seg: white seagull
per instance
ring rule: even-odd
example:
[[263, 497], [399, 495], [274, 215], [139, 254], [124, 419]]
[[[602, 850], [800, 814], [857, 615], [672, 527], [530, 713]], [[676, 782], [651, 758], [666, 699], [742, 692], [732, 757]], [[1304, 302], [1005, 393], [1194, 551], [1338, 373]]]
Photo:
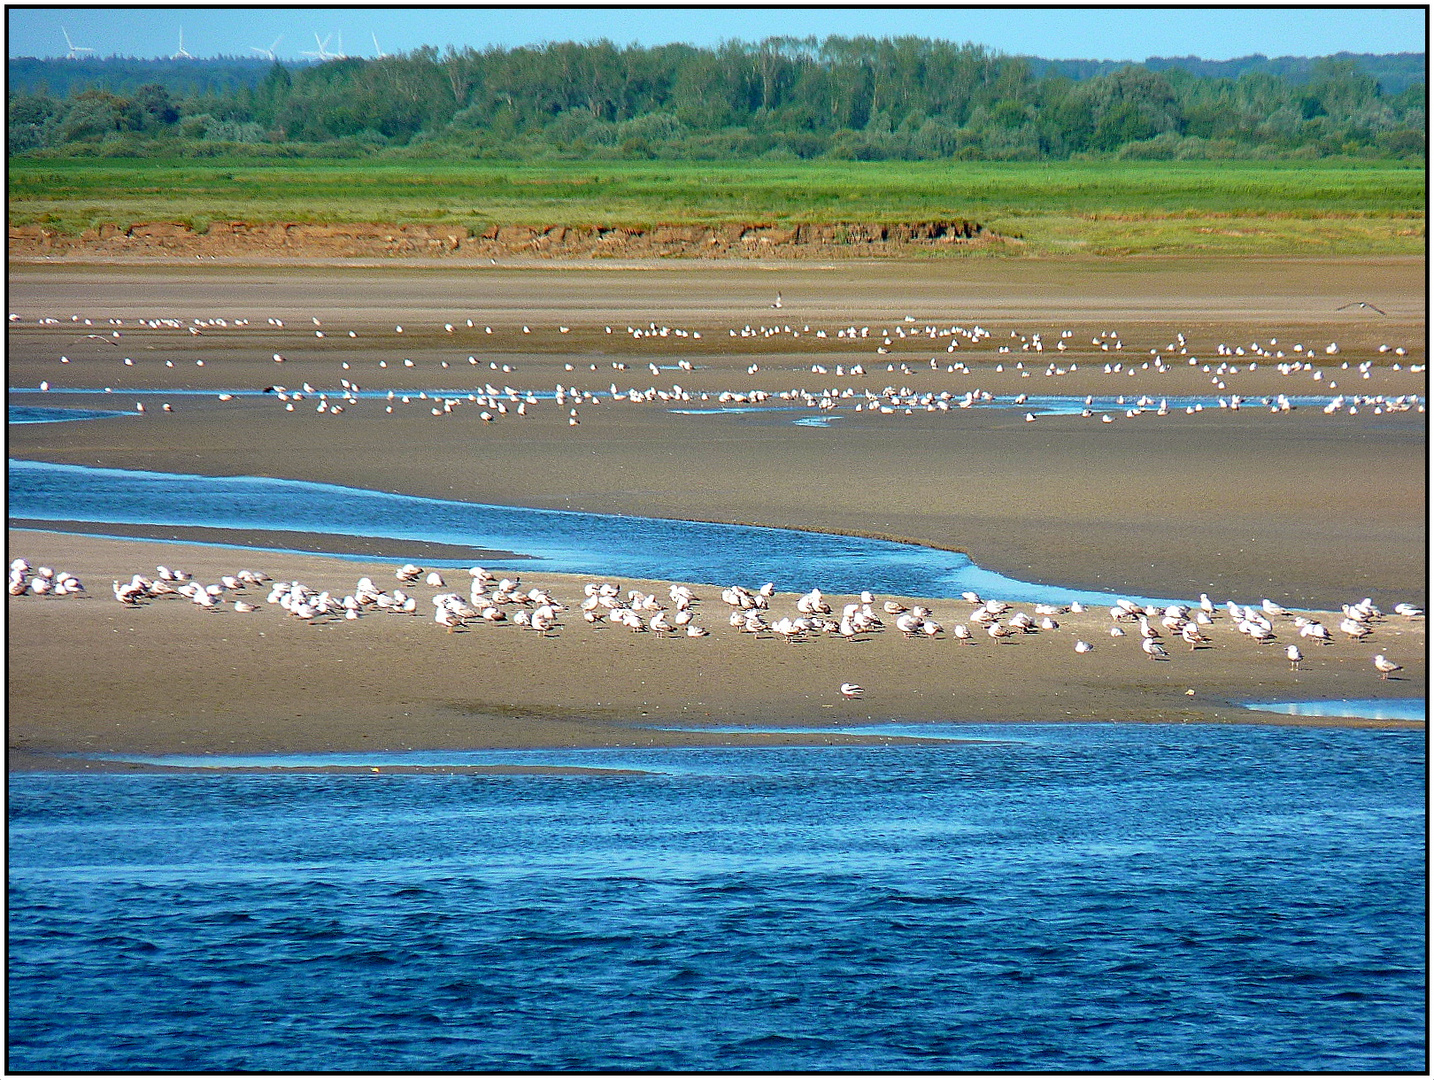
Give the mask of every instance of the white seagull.
[[1375, 666], [1379, 671], [1381, 680], [1385, 680], [1389, 675], [1402, 669], [1402, 666], [1389, 660], [1382, 654], [1377, 654], [1374, 658], [1373, 662]]

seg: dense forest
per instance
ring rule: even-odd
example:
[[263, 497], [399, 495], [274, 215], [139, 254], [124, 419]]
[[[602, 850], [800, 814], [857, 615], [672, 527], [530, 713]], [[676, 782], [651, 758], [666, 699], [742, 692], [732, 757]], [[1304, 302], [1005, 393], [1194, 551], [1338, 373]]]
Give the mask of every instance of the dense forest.
[[32, 155], [201, 156], [235, 153], [282, 156], [410, 155], [530, 160], [625, 159], [1063, 160], [1084, 157], [1187, 159], [1353, 157], [1422, 158], [1426, 145], [1425, 57], [1421, 55], [1209, 62], [1188, 58], [1123, 65], [1004, 56], [977, 46], [918, 39], [828, 38], [730, 42], [714, 49], [561, 43], [517, 49], [422, 50], [375, 60], [351, 58], [301, 65], [247, 61], [11, 60], [8, 150]]

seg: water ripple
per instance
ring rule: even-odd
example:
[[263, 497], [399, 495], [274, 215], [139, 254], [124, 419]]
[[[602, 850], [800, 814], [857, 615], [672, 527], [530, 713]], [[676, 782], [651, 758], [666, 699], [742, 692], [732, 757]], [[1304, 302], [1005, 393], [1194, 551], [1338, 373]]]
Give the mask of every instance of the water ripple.
[[985, 741], [896, 748], [662, 749], [599, 752], [593, 760], [631, 760], [653, 770], [640, 777], [265, 775], [13, 775], [10, 784], [9, 1066], [22, 1070], [113, 1071], [616, 1071], [1417, 1071], [1424, 1066], [1424, 733], [1250, 726], [975, 726]]
[[1110, 603], [1113, 595], [1021, 582], [978, 567], [963, 553], [866, 538], [794, 530], [457, 502], [300, 481], [257, 477], [219, 477], [110, 469], [9, 459], [9, 516], [41, 520], [255, 529], [414, 540], [514, 552], [523, 555], [523, 562], [492, 561], [492, 566], [602, 576], [674, 580], [714, 584], [775, 582], [782, 591], [804, 591], [815, 585], [829, 592], [850, 594], [865, 589], [899, 595], [953, 598], [968, 590], [1018, 601]]

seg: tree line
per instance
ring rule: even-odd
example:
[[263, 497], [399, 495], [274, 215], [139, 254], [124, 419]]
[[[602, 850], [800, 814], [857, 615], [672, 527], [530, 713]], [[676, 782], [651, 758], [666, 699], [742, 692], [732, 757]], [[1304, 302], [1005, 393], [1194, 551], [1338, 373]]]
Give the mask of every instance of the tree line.
[[231, 65], [208, 78], [196, 77], [195, 68], [227, 61], [190, 61], [130, 90], [71, 82], [67, 94], [52, 94], [39, 78], [26, 90], [11, 86], [7, 134], [10, 153], [154, 156], [225, 154], [322, 155], [404, 154], [513, 159], [633, 159], [1060, 160], [1086, 156], [1164, 159], [1356, 156], [1422, 158], [1426, 146], [1425, 85], [1405, 77], [1392, 93], [1358, 59], [1311, 59], [1293, 75], [1254, 65], [1233, 76], [1201, 73], [1197, 64], [1124, 65], [1080, 79], [1062, 72], [1060, 63], [1007, 56], [976, 46], [908, 37], [889, 39], [828, 37], [728, 43], [709, 49], [677, 44], [649, 47], [567, 42], [513, 49], [423, 49], [374, 60], [350, 58], [312, 65]]

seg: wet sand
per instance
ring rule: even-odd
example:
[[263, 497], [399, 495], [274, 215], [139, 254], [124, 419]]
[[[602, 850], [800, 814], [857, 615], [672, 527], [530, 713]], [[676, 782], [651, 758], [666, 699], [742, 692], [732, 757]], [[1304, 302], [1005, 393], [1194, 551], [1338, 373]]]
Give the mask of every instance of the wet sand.
[[[907, 539], [968, 552], [980, 566], [1017, 578], [1128, 594], [1225, 597], [1328, 610], [1370, 595], [1384, 608], [1426, 598], [1425, 414], [1327, 415], [1309, 406], [1278, 416], [1261, 407], [1099, 420], [981, 410], [885, 415], [843, 409], [824, 427], [797, 427], [786, 414], [678, 416], [661, 403], [583, 403], [579, 427], [550, 401], [489, 424], [470, 403], [448, 417], [365, 397], [334, 417], [258, 395], [219, 402], [217, 392], [312, 384], [335, 397], [341, 376], [372, 390], [531, 388], [739, 390], [862, 386], [1019, 394], [1424, 394], [1424, 284], [1422, 260], [1373, 259], [1083, 262], [970, 261], [816, 266], [487, 269], [11, 268], [9, 386], [53, 388], [11, 404], [134, 408], [123, 390], [206, 390], [118, 419], [10, 427], [10, 455], [20, 458], [192, 473], [282, 476], [442, 498], [782, 526]], [[392, 560], [434, 558], [418, 548], [355, 549], [373, 563], [14, 531], [10, 554], [80, 573], [92, 598], [9, 600], [11, 768], [68, 750], [159, 752], [620, 744], [715, 739], [636, 727], [652, 723], [781, 724], [863, 719], [1289, 721], [1232, 707], [1238, 700], [1419, 695], [1424, 689], [1424, 624], [1382, 623], [1372, 643], [1311, 648], [1296, 679], [1278, 646], [1256, 646], [1217, 623], [1214, 647], [1153, 663], [1130, 638], [1111, 644], [1103, 610], [1013, 644], [904, 641], [893, 629], [865, 641], [762, 642], [730, 630], [716, 588], [698, 589], [711, 638], [668, 641], [570, 622], [556, 639], [502, 626], [445, 635], [430, 615], [307, 626], [269, 607], [245, 616], [164, 600], [132, 612], [110, 598], [109, 582], [169, 561], [211, 578], [244, 565], [347, 593], [360, 573], [392, 585]], [[1308, 344], [1325, 379], [1279, 375], [1272, 359], [1228, 375], [1220, 391], [1198, 364], [1126, 377], [1102, 374], [1112, 360], [1145, 361], [1182, 331], [1202, 364], [1218, 364], [1214, 344]], [[925, 339], [833, 341], [839, 327], [893, 328], [982, 324], [993, 337], [950, 355]], [[138, 318], [249, 318], [249, 327], [136, 328]], [[631, 337], [625, 328], [653, 324], [700, 332], [703, 338]], [[1380, 682], [1369, 661], [1380, 650], [1405, 665], [1399, 681]], [[800, 332], [732, 339], [727, 330], [777, 324]], [[1011, 334], [1042, 333], [1047, 351], [1023, 354]], [[942, 622], [964, 621], [969, 605], [935, 601]], [[582, 581], [554, 579], [554, 593], [575, 605]], [[1116, 354], [1089, 344], [1108, 330], [1123, 340]], [[868, 687], [856, 703], [836, 693], [843, 680]], [[1046, 377], [1046, 363], [1074, 359], [1078, 370]], [[1072, 330], [1070, 357], [1052, 351], [1062, 329]], [[1406, 347], [1399, 372], [1379, 344]], [[1091, 656], [1073, 654], [1076, 634], [1097, 644]], [[1335, 307], [1365, 299], [1389, 314]], [[115, 397], [63, 392], [106, 386]], [[865, 379], [833, 374], [859, 362]]]
[[530, 557], [506, 550], [383, 537], [348, 536], [297, 531], [254, 529], [235, 530], [200, 526], [186, 526], [29, 519], [11, 517], [8, 522], [11, 529], [36, 529], [101, 537], [128, 537], [168, 542], [187, 541], [209, 545], [221, 545], [268, 551], [350, 555], [403, 562], [436, 560], [475, 563], [498, 561], [508, 562], [519, 561]]
[[[1424, 686], [1425, 623], [1389, 617], [1363, 644], [1306, 645], [1300, 672], [1292, 672], [1282, 653], [1294, 636], [1289, 619], [1276, 620], [1280, 644], [1257, 645], [1238, 634], [1223, 613], [1208, 631], [1213, 643], [1196, 651], [1172, 641], [1167, 662], [1144, 656], [1133, 623], [1124, 639], [1109, 638], [1106, 610], [1058, 616], [1059, 628], [1006, 642], [906, 639], [893, 628], [850, 642], [831, 635], [795, 643], [733, 630], [718, 588], [698, 587], [697, 621], [711, 636], [671, 638], [584, 623], [578, 610], [585, 578], [524, 574], [523, 585], [545, 587], [569, 607], [560, 630], [546, 638], [508, 622], [448, 633], [433, 622], [428, 586], [409, 586], [421, 599], [416, 617], [376, 611], [356, 620], [301, 621], [264, 602], [265, 588], [245, 590], [256, 612], [204, 611], [176, 596], [128, 609], [109, 596], [110, 582], [165, 562], [208, 582], [245, 567], [343, 596], [365, 573], [386, 589], [397, 585], [391, 564], [165, 545], [18, 530], [9, 535], [9, 549], [79, 574], [91, 596], [9, 598], [9, 684], [11, 768], [47, 763], [60, 753], [198, 754], [469, 748], [849, 742], [849, 736], [703, 734], [702, 725], [844, 725], [893, 720], [1329, 723], [1243, 710], [1240, 702], [1417, 695]], [[929, 605], [947, 627], [970, 616], [970, 604], [939, 599]], [[1405, 665], [1395, 681], [1380, 681], [1369, 658], [1382, 650]], [[774, 597], [769, 617], [795, 612], [795, 595]], [[844, 681], [863, 685], [864, 697], [847, 701], [838, 691]], [[658, 591], [662, 583], [621, 581], [622, 587]], [[1096, 645], [1088, 656], [1073, 652], [1078, 637]], [[692, 733], [651, 730], [668, 725], [697, 728]]]

